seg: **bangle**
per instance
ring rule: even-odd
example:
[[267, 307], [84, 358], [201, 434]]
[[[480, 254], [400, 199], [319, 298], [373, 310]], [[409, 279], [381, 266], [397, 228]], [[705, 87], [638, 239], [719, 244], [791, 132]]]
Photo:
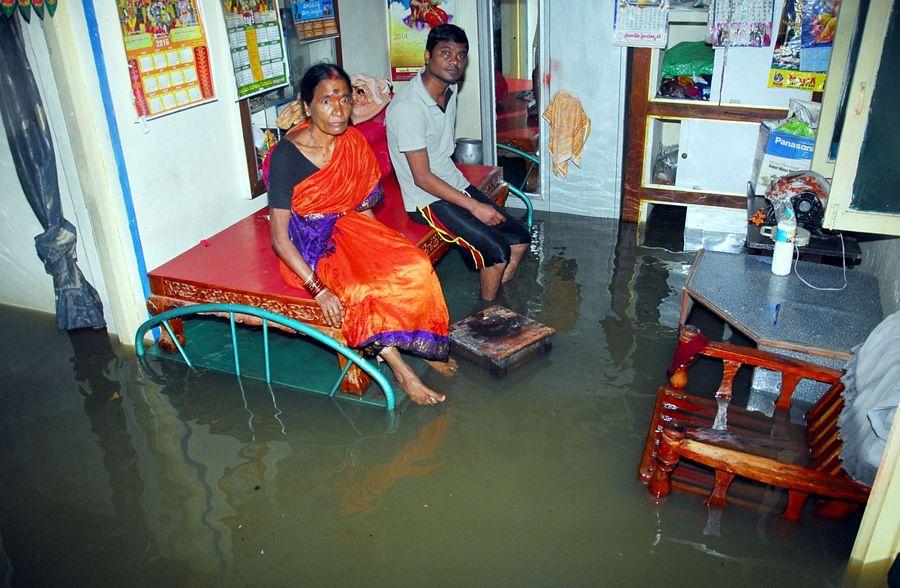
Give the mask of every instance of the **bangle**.
[[319, 294], [327, 288], [324, 285], [319, 279], [317, 275], [313, 271], [308, 278], [303, 282], [303, 286], [307, 289], [311, 296], [314, 298]]

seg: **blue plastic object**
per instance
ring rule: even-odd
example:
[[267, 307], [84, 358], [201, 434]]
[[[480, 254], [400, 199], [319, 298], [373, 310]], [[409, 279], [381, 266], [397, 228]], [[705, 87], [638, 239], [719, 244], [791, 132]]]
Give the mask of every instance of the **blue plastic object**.
[[232, 342], [235, 364], [235, 375], [241, 377], [240, 362], [237, 343], [235, 314], [246, 315], [262, 319], [266, 375], [266, 382], [271, 384], [271, 376], [268, 335], [270, 322], [281, 325], [313, 339], [345, 357], [348, 362], [327, 396], [335, 397], [341, 383], [352, 365], [356, 365], [378, 384], [382, 390], [385, 398], [384, 403], [361, 397], [353, 400], [371, 405], [382, 406], [392, 412], [397, 404], [394, 392], [390, 384], [378, 369], [351, 349], [310, 326], [285, 316], [255, 307], [236, 304], [199, 304], [182, 307], [161, 313], [151, 318], [138, 327], [135, 336], [135, 345], [137, 356], [142, 359], [145, 355], [144, 336], [149, 330], [162, 324], [170, 336], [182, 358], [189, 367], [194, 367], [171, 328], [168, 320], [196, 314], [227, 314], [230, 322]]

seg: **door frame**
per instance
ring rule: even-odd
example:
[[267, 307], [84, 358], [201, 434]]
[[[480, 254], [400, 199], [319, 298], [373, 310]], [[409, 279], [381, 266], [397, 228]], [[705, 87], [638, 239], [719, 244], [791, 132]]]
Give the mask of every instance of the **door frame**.
[[[494, 71], [495, 67], [494, 53], [492, 0], [475, 0], [478, 18], [479, 67], [482, 141], [485, 165], [497, 166], [496, 112]], [[540, 25], [538, 29], [539, 44], [540, 48], [538, 62], [540, 86], [538, 94], [540, 104], [547, 104], [549, 100], [549, 87], [543, 83], [544, 73], [543, 64], [548, 63], [547, 6], [546, 0], [538, 0], [538, 16]], [[549, 183], [549, 168], [543, 163], [546, 162], [544, 141], [540, 141], [537, 155], [540, 161], [540, 188], [536, 199], [547, 200], [546, 190]], [[549, 130], [542, 116], [539, 120], [539, 136], [544, 137]]]

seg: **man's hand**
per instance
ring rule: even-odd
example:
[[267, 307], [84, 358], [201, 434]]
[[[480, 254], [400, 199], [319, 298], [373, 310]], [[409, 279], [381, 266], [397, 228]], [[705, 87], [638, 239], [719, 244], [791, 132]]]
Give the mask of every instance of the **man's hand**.
[[469, 210], [474, 216], [484, 223], [491, 226], [495, 226], [501, 223], [505, 220], [503, 215], [493, 207], [487, 204], [476, 201], [473, 201]]
[[343, 318], [343, 307], [336, 295], [326, 288], [315, 297], [316, 302], [323, 311], [326, 323], [331, 327], [336, 328], [340, 328]]

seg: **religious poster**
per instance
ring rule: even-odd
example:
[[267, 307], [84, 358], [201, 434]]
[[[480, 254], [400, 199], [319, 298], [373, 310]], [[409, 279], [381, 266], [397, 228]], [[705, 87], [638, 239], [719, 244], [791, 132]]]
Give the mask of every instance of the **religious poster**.
[[770, 73], [769, 87], [794, 88], [817, 92], [824, 91], [827, 70], [829, 64], [840, 4], [840, 0], [786, 0], [779, 26]]
[[150, 119], [215, 100], [208, 49], [201, 11], [197, 0], [117, 0], [121, 31], [124, 41], [135, 109], [138, 117]]
[[714, 0], [710, 5], [708, 27], [708, 41], [715, 47], [734, 47], [738, 46], [755, 47], [770, 47], [773, 25], [774, 0]]
[[291, 4], [291, 14], [297, 36], [300, 41], [307, 41], [334, 37], [338, 35], [338, 29], [334, 6], [334, 0], [294, 0]]
[[223, 9], [238, 95], [240, 99], [255, 95], [288, 84], [288, 70], [287, 57], [279, 12], [274, 0], [223, 0]]
[[452, 23], [456, 12], [456, 0], [387, 0], [389, 25], [390, 44], [391, 78], [395, 81], [405, 81], [413, 78], [424, 65], [424, 53], [427, 36], [431, 29], [441, 24]]
[[614, 10], [612, 44], [619, 46], [665, 48], [667, 42], [668, 28], [669, 4], [667, 0], [616, 0]]

